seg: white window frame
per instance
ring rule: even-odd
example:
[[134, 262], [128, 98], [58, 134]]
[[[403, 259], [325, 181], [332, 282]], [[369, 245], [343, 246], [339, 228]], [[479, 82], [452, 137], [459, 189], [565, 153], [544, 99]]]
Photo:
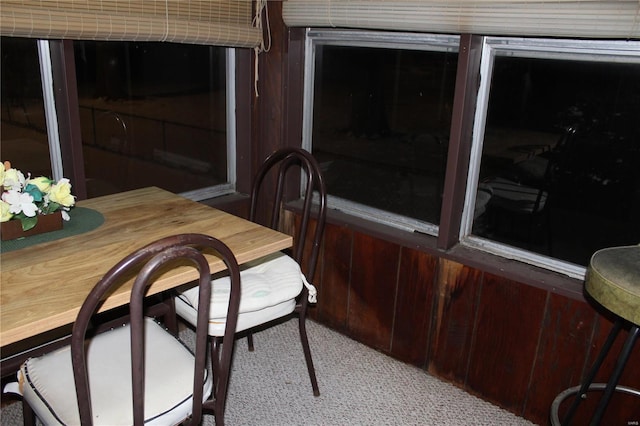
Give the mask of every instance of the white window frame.
[[640, 42], [636, 41], [571, 40], [555, 39], [538, 39], [495, 37], [484, 37], [480, 73], [480, 84], [475, 113], [470, 161], [463, 214], [460, 231], [460, 241], [464, 245], [557, 272], [573, 278], [584, 279], [586, 267], [507, 245], [471, 234], [475, 204], [476, 190], [478, 184], [487, 112], [494, 59], [497, 56], [509, 56], [531, 58], [632, 63], [640, 63]]
[[[444, 35], [356, 30], [314, 29], [308, 28], [306, 32], [305, 60], [304, 71], [304, 93], [302, 139], [302, 147], [312, 153], [314, 91], [316, 46], [321, 45], [398, 49], [449, 52], [458, 52], [460, 36], [456, 35]], [[328, 206], [355, 216], [364, 218], [412, 232], [417, 231], [431, 235], [437, 236], [439, 229], [439, 225], [415, 219], [368, 206], [338, 197], [329, 195], [327, 199]]]
[[45, 117], [52, 173], [52, 178], [57, 181], [63, 177], [63, 171], [59, 132], [58, 122], [53, 84], [52, 65], [49, 42], [48, 40], [37, 40], [38, 56], [39, 60]]

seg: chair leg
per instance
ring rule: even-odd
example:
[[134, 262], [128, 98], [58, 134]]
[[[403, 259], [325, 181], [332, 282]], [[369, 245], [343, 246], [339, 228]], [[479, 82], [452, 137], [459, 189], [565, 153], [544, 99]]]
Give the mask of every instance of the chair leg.
[[175, 304], [174, 297], [169, 296], [164, 298], [166, 299], [162, 302], [166, 305], [167, 313], [163, 316], [163, 321], [166, 327], [174, 336], [178, 336], [179, 332], [178, 328], [177, 313], [175, 308]]
[[215, 410], [214, 415], [215, 422], [215, 426], [224, 426], [224, 413], [220, 410]]
[[219, 346], [221, 342], [221, 338], [215, 337], [210, 337], [210, 348], [211, 364], [213, 384], [213, 390], [212, 395], [215, 396], [215, 391], [217, 388], [218, 379], [220, 375], [220, 368], [219, 364], [220, 360], [219, 351]]
[[599, 424], [601, 419], [620, 378], [621, 375], [630, 355], [635, 342], [640, 334], [640, 326], [634, 325], [631, 329], [625, 344], [620, 354], [613, 372], [607, 385], [603, 396], [602, 397], [590, 424], [594, 426]]
[[[220, 391], [220, 386], [226, 386], [226, 384], [220, 380], [229, 380], [229, 371], [225, 372], [221, 370], [220, 355], [221, 345], [225, 344], [222, 337], [216, 337], [210, 336], [210, 349], [213, 389], [211, 397], [203, 407], [209, 411], [212, 410], [216, 426], [223, 426], [226, 400], [226, 392], [221, 394]], [[230, 343], [226, 343], [233, 345], [233, 341]]]
[[32, 409], [27, 402], [23, 399], [22, 403], [23, 415], [23, 425], [26, 426], [35, 426], [36, 423], [35, 418], [35, 414]]
[[254, 346], [253, 335], [252, 333], [248, 333], [247, 338], [248, 350], [251, 352], [255, 351], [254, 350]]
[[319, 388], [317, 382], [316, 376], [307, 335], [306, 328], [306, 318], [304, 313], [300, 313], [299, 317], [299, 321], [300, 337], [306, 362], [309, 375], [312, 387], [314, 396], [319, 396], [320, 394]]

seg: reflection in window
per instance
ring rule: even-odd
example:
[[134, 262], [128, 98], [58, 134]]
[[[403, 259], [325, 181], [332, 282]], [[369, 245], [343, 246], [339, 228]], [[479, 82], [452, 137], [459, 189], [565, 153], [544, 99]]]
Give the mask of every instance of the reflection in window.
[[2, 145], [2, 161], [10, 161], [14, 167], [19, 169], [25, 173], [30, 173], [34, 176], [44, 176], [53, 177], [50, 159], [39, 63], [37, 41], [32, 39], [2, 37], [0, 51], [2, 56], [0, 74], [2, 85], [0, 94], [1, 98], [1, 115], [0, 134]]
[[175, 192], [184, 192], [227, 182], [227, 141], [225, 49], [220, 47], [180, 44], [159, 43], [75, 41], [74, 45], [87, 190], [90, 197], [153, 185]]
[[457, 62], [457, 42], [451, 50], [431, 51], [393, 48], [353, 47], [326, 45], [316, 45], [313, 117], [313, 153], [323, 165], [330, 195], [371, 207], [438, 225], [439, 220]]
[[473, 234], [486, 238], [584, 266], [593, 252], [602, 247], [639, 243], [640, 239], [640, 127], [640, 63], [598, 62], [495, 56], [485, 130]]

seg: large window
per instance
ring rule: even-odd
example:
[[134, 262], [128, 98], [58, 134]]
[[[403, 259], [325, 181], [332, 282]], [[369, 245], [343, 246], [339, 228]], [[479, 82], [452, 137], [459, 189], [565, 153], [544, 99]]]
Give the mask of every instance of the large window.
[[[74, 49], [84, 172], [88, 198], [153, 185], [198, 199], [233, 190], [235, 179], [235, 157], [234, 132], [227, 130], [235, 126], [233, 98], [227, 95], [228, 84], [233, 84], [233, 74], [227, 67], [233, 64], [232, 50], [220, 47], [198, 45], [142, 42], [102, 42], [74, 41]], [[28, 157], [40, 161], [49, 160], [46, 128], [42, 120], [35, 121], [36, 116], [31, 112], [39, 91], [42, 99], [42, 88], [31, 88], [39, 81], [33, 78], [33, 64], [25, 59], [34, 56], [23, 51], [6, 67], [13, 72], [6, 74], [4, 57], [2, 79], [3, 93], [3, 159], [10, 160], [22, 170], [40, 173], [15, 153], [4, 148], [15, 145], [28, 150]], [[19, 50], [21, 45], [33, 46], [37, 41], [3, 37], [3, 53]], [[12, 89], [5, 96], [5, 87]], [[72, 142], [61, 139], [60, 144]]]
[[[479, 87], [466, 87], [466, 93], [478, 94], [473, 114], [452, 118], [473, 129], [472, 140], [449, 141], [454, 88], [466, 81], [456, 81], [459, 39], [455, 37], [381, 32], [308, 29], [305, 87], [304, 141], [324, 166], [333, 206], [353, 214], [407, 229], [438, 235], [443, 200], [465, 199], [459, 239], [465, 244], [582, 279], [591, 254], [602, 247], [640, 243], [640, 42], [634, 41], [564, 40], [560, 39], [484, 37], [478, 72]], [[444, 185], [449, 143], [465, 148], [450, 151], [471, 154], [468, 158], [448, 159], [451, 164], [468, 164], [468, 182]], [[449, 229], [449, 235], [458, 233], [458, 229]]]
[[1, 120], [0, 124], [1, 152], [3, 161], [11, 161], [13, 165], [21, 170], [30, 171], [35, 175], [52, 176], [52, 171], [47, 134], [47, 127], [45, 117], [45, 106], [43, 96], [43, 89], [40, 76], [39, 54], [37, 41], [32, 39], [22, 39], [1, 37], [0, 52], [2, 56], [0, 64], [2, 68], [0, 74], [2, 85], [0, 93], [1, 107]]
[[439, 222], [457, 62], [458, 37], [338, 31], [311, 31], [309, 35], [309, 45], [307, 61], [307, 91], [313, 98], [313, 104], [307, 103], [305, 114], [306, 144], [311, 143], [313, 153], [323, 166], [331, 204], [352, 213], [359, 213], [411, 229], [420, 229], [435, 234]]
[[463, 233], [471, 235], [471, 240], [503, 253], [547, 266], [554, 260], [567, 263], [556, 267], [579, 277], [593, 252], [604, 247], [640, 243], [640, 163], [640, 53], [638, 43], [487, 38], [484, 49], [480, 92], [474, 129], [475, 154], [472, 159], [469, 196], [475, 195], [474, 211], [469, 210]]

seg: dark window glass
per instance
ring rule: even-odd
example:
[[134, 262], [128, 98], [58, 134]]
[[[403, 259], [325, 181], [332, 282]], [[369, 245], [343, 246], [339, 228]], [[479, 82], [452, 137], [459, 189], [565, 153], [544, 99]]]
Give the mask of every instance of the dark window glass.
[[480, 179], [473, 234], [585, 266], [594, 251], [603, 247], [638, 243], [640, 239], [640, 108], [640, 64], [518, 58], [498, 55], [495, 59], [484, 140]]
[[437, 224], [439, 220], [456, 71], [457, 53], [320, 45], [316, 51], [313, 129], [313, 153], [324, 166], [330, 195], [394, 213]]
[[52, 171], [50, 159], [37, 44], [37, 40], [16, 38], [2, 37], [0, 51], [2, 56], [1, 63], [1, 122], [0, 129], [2, 161], [10, 161], [13, 167], [19, 169], [25, 174], [30, 173], [34, 176], [43, 176], [52, 177]]
[[226, 81], [225, 49], [220, 47], [162, 43], [104, 42], [78, 41], [74, 44], [87, 189], [89, 197], [154, 185], [175, 192], [184, 192], [227, 182]]

